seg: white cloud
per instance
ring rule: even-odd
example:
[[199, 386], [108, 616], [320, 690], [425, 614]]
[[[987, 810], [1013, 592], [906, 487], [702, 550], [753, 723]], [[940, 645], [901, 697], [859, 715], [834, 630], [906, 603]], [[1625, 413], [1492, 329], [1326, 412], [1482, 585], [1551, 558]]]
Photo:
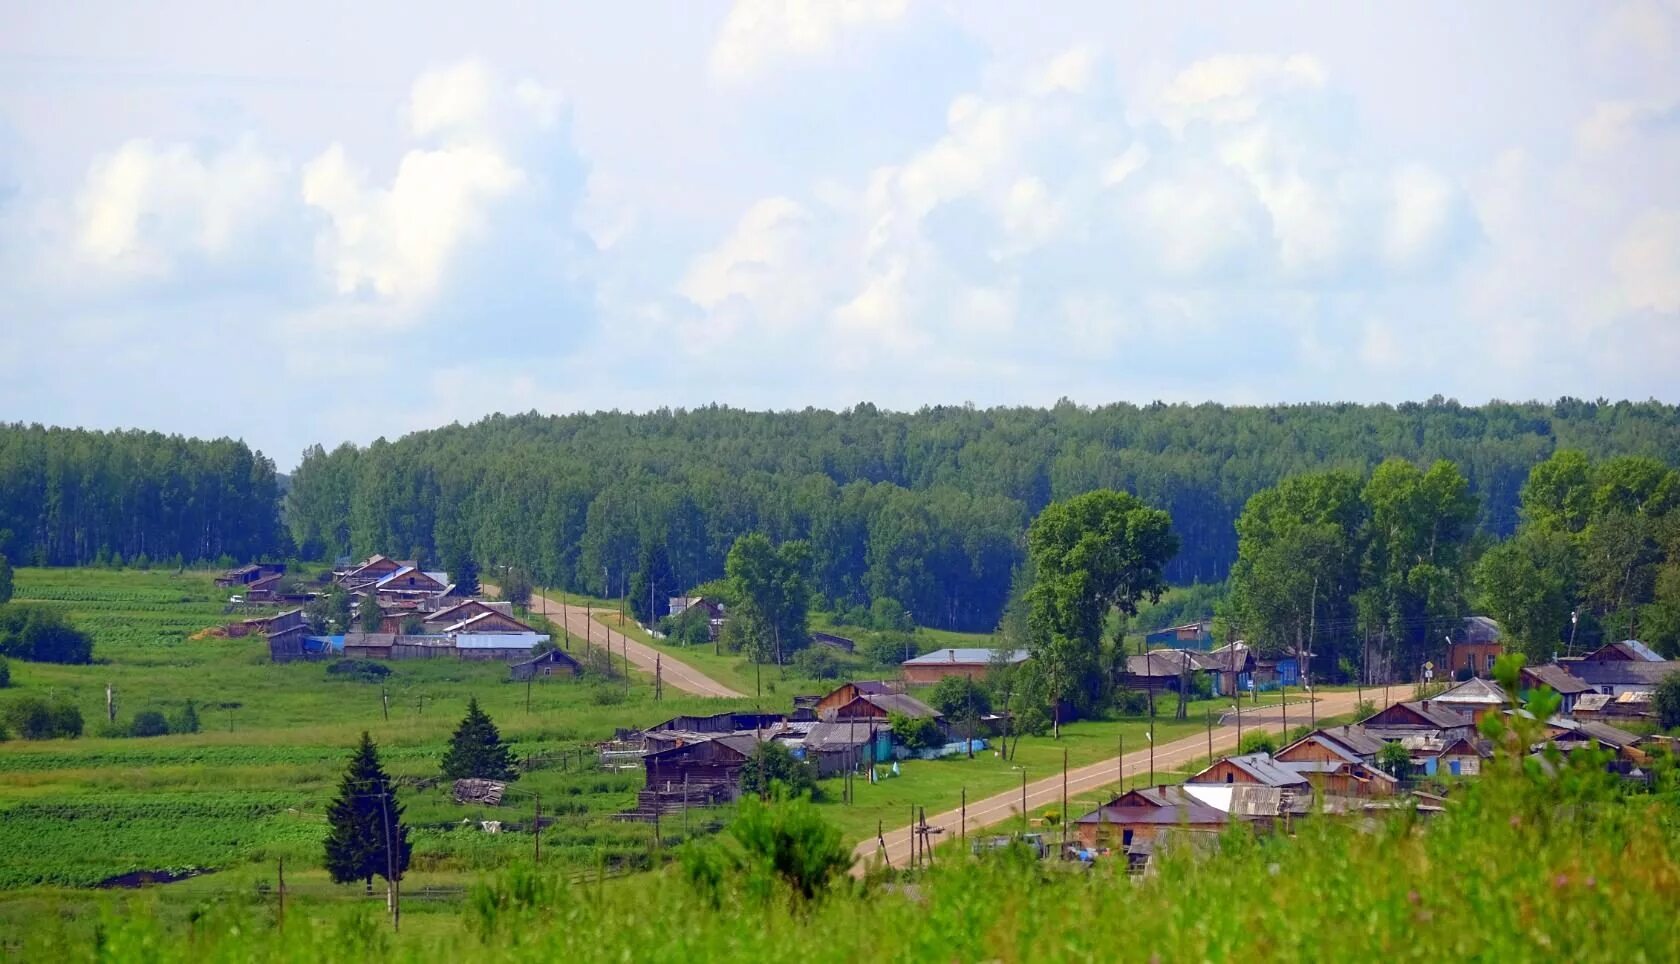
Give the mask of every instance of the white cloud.
[[213, 260], [231, 257], [242, 244], [264, 228], [282, 203], [288, 171], [284, 163], [264, 154], [249, 139], [203, 156], [185, 144], [159, 145], [147, 140], [132, 140], [92, 164], [76, 203], [76, 248], [85, 260], [119, 275], [168, 276], [182, 257], [193, 256]]
[[1622, 299], [1629, 309], [1672, 314], [1680, 313], [1680, 209], [1647, 212], [1631, 224], [1611, 255], [1611, 269], [1620, 286]]
[[847, 31], [899, 21], [908, 10], [908, 0], [735, 0], [711, 51], [710, 65], [714, 77], [736, 82], [779, 62], [825, 56], [833, 51]]

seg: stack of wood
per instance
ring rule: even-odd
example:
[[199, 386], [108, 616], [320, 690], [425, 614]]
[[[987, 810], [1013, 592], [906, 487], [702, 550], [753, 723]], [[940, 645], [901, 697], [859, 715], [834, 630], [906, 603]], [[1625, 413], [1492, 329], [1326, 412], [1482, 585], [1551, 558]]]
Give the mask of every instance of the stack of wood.
[[505, 783], [486, 779], [472, 778], [457, 779], [453, 786], [453, 798], [457, 804], [474, 804], [497, 806], [501, 804], [506, 787]]

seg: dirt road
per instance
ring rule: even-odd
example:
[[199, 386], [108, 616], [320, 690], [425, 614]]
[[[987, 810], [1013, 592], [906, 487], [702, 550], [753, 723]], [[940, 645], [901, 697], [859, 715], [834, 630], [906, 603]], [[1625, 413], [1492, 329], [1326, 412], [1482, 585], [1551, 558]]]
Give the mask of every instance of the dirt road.
[[[972, 834], [989, 826], [1020, 819], [1022, 797], [1019, 787], [969, 804], [966, 813], [966, 833]], [[1118, 781], [1117, 757], [1068, 770], [1067, 785], [1071, 811], [1079, 807], [1073, 802], [1095, 790]], [[1207, 735], [1202, 733], [1159, 745], [1154, 751], [1154, 768], [1164, 772], [1207, 755]], [[1061, 804], [1063, 780], [1058, 770], [1054, 776], [1027, 784], [1026, 807], [1029, 811]], [[1277, 732], [1283, 729], [1283, 713], [1277, 706], [1242, 711], [1243, 732], [1261, 729]], [[912, 850], [909, 825], [884, 834], [887, 858], [894, 867], [904, 867]], [[1350, 692], [1324, 694], [1317, 699], [1316, 716], [1321, 719], [1353, 711], [1359, 694]], [[928, 825], [945, 829], [938, 839], [957, 837], [963, 814], [959, 809], [928, 816]], [[878, 859], [879, 842], [868, 838], [854, 849], [853, 875], [862, 875], [869, 862]], [[1212, 734], [1215, 753], [1232, 750], [1238, 743], [1237, 728], [1222, 721]], [[1148, 749], [1124, 756], [1123, 772], [1127, 779], [1150, 771]], [[1289, 725], [1296, 726], [1310, 722], [1307, 706], [1293, 703], [1288, 709]], [[1366, 690], [1365, 698], [1380, 709], [1383, 704], [1382, 690]], [[1390, 702], [1399, 702], [1402, 696], [1397, 686]]]
[[[698, 696], [725, 698], [745, 698], [745, 694], [736, 691], [712, 679], [686, 663], [598, 623], [591, 618], [591, 612], [576, 604], [567, 604], [564, 609], [566, 629], [575, 637], [592, 640], [595, 646], [609, 645], [614, 659], [621, 659], [627, 655], [631, 664], [650, 674], [655, 672], [656, 664], [665, 685]], [[541, 609], [557, 624], [561, 621], [562, 607], [559, 601], [532, 594], [531, 607]], [[593, 610], [594, 613], [607, 614], [611, 610]]]

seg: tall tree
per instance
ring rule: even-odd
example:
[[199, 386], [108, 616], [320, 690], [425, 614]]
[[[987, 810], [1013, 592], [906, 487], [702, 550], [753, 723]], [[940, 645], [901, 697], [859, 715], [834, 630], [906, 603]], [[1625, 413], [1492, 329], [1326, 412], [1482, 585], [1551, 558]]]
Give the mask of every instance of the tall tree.
[[786, 656], [809, 643], [808, 621], [810, 552], [807, 544], [799, 540], [776, 546], [762, 533], [750, 533], [737, 540], [726, 559], [725, 572], [734, 593], [740, 601], [735, 608], [751, 610], [742, 614], [749, 622], [755, 617], [768, 639], [760, 641], [755, 659], [763, 663], [766, 648], [776, 663], [782, 663]]
[[12, 599], [14, 588], [14, 570], [4, 553], [0, 553], [0, 605], [4, 605]]
[[1426, 471], [1404, 460], [1391, 459], [1376, 468], [1361, 495], [1368, 511], [1363, 580], [1364, 614], [1378, 632], [1381, 649], [1407, 669], [1416, 668], [1455, 627], [1454, 620], [1465, 613], [1465, 554], [1477, 509], [1466, 480], [1453, 463], [1438, 460]]
[[653, 543], [643, 547], [639, 563], [630, 585], [630, 605], [635, 618], [644, 625], [651, 627], [664, 615], [669, 597], [685, 588], [678, 585], [665, 546], [661, 543]]
[[471, 553], [463, 551], [453, 561], [450, 573], [459, 594], [466, 596], [475, 596], [481, 593], [477, 565]]
[[451, 779], [476, 778], [502, 780], [511, 780], [517, 777], [510, 748], [501, 738], [498, 729], [490, 718], [481, 708], [476, 698], [470, 698], [466, 715], [455, 730], [442, 762], [442, 775]]
[[362, 879], [370, 893], [373, 876], [380, 876], [392, 881], [399, 880], [408, 868], [412, 852], [407, 829], [401, 821], [403, 809], [397, 800], [390, 780], [381, 765], [376, 746], [365, 730], [340, 783], [338, 796], [327, 808], [328, 832], [325, 842], [325, 865], [333, 882], [344, 883]]
[[1063, 700], [1086, 708], [1103, 696], [1104, 684], [1100, 664], [1104, 620], [1111, 611], [1135, 616], [1139, 600], [1158, 600], [1167, 585], [1162, 570], [1179, 548], [1168, 514], [1127, 493], [1100, 490], [1048, 505], [1034, 520], [1027, 533], [1027, 548], [1036, 578], [1026, 597], [1033, 658], [1045, 675], [1053, 704], [1054, 727], [1058, 738]]
[[1476, 566], [1475, 575], [1483, 604], [1490, 615], [1500, 623], [1508, 648], [1525, 653], [1530, 664], [1546, 663], [1559, 651], [1569, 634], [1579, 578], [1580, 556], [1578, 541], [1566, 531], [1528, 526], [1511, 539], [1489, 549]]
[[356, 614], [357, 621], [361, 630], [367, 633], [375, 633], [379, 631], [383, 615], [376, 592], [370, 590], [364, 593], [358, 604]]

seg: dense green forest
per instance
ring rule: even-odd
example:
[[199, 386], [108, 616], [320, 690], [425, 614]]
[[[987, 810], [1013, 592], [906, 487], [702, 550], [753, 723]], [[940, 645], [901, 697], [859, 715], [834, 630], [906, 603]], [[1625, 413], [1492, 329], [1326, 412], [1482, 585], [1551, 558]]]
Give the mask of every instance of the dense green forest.
[[757, 413], [725, 408], [563, 416], [501, 415], [370, 445], [308, 450], [290, 482], [286, 513], [292, 536], [306, 556], [387, 552], [445, 561], [469, 552], [489, 565], [525, 566], [542, 582], [611, 595], [625, 591], [649, 545], [662, 544], [677, 581], [687, 586], [720, 577], [734, 538], [750, 531], [811, 543], [814, 590], [847, 606], [894, 598], [922, 624], [979, 630], [995, 627], [1023, 553], [1026, 524], [1048, 502], [1103, 487], [1128, 491], [1169, 512], [1181, 549], [1164, 574], [1177, 585], [1224, 579], [1238, 555], [1237, 519], [1250, 496], [1294, 474], [1339, 468], [1362, 478], [1389, 456], [1423, 464], [1447, 458], [1461, 469], [1475, 505], [1474, 531], [1505, 538], [1518, 526], [1519, 491], [1533, 466], [1564, 447], [1594, 456], [1645, 455], [1671, 463], [1680, 449], [1680, 408], [1656, 403], [1562, 401], [1473, 407], [1438, 399], [1399, 405], [1310, 404], [1268, 408], [1176, 405], [980, 409], [946, 406], [894, 414], [865, 403], [849, 410]]
[[78, 565], [109, 561], [190, 562], [226, 558], [245, 559], [286, 550], [289, 540], [279, 518], [275, 464], [241, 442], [225, 439], [208, 441], [141, 431], [105, 432], [0, 423], [0, 552], [19, 564]]

